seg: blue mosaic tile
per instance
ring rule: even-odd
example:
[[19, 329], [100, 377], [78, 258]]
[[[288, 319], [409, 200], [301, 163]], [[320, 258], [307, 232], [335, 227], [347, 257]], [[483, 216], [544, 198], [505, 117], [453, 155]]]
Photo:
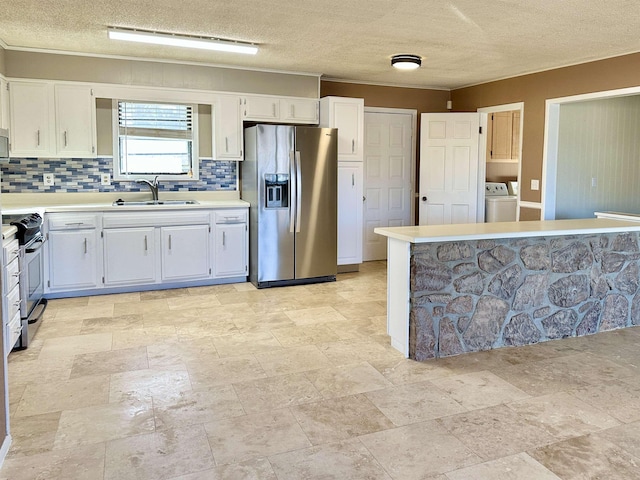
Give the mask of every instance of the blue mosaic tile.
[[[112, 159], [107, 157], [91, 159], [78, 158], [47, 160], [35, 158], [11, 158], [9, 163], [1, 165], [2, 178], [1, 189], [2, 193], [26, 193], [43, 192], [47, 193], [82, 192], [133, 192], [144, 191], [148, 188], [132, 182], [112, 181], [111, 186], [100, 185], [100, 174], [105, 173], [112, 174]], [[218, 161], [200, 159], [200, 180], [188, 182], [165, 181], [160, 183], [160, 191], [178, 192], [183, 191], [236, 191], [237, 165], [235, 161]], [[43, 173], [54, 173], [55, 179], [55, 186], [44, 186], [42, 180]]]

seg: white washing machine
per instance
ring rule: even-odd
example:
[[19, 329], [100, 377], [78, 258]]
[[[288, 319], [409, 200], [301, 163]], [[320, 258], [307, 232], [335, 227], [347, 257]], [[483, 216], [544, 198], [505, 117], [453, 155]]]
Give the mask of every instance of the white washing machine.
[[506, 184], [497, 182], [485, 182], [485, 222], [495, 222], [516, 221], [517, 195], [510, 195]]

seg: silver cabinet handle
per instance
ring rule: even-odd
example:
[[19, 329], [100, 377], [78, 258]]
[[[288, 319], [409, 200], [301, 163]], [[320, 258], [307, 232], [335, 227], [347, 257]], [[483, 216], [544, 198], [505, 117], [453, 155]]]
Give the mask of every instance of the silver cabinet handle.
[[144, 248], [145, 252], [148, 251], [148, 247], [147, 236], [146, 234], [144, 237]]
[[225, 137], [225, 150], [227, 154], [229, 151], [228, 137]]
[[65, 130], [63, 135], [64, 139], [64, 145], [66, 148], [68, 144], [67, 137], [67, 131]]
[[37, 146], [40, 146], [40, 131], [38, 128], [37, 133]]
[[65, 223], [65, 226], [80, 226], [84, 224], [83, 222], [73, 222], [69, 223]]
[[275, 103], [276, 102], [272, 103], [272, 108], [273, 116], [275, 119], [276, 115], [276, 105]]
[[224, 230], [222, 233], [222, 246], [224, 247], [226, 243], [226, 233]]
[[85, 236], [84, 241], [84, 254], [87, 254], [88, 252], [87, 242], [87, 238]]
[[355, 153], [355, 139], [352, 139], [352, 153]]
[[352, 186], [355, 186], [355, 174], [352, 173]]
[[168, 237], [168, 249], [171, 250], [172, 248], [172, 237], [170, 234]]
[[14, 277], [19, 278], [20, 274], [19, 270], [18, 272], [14, 273], [12, 276]]

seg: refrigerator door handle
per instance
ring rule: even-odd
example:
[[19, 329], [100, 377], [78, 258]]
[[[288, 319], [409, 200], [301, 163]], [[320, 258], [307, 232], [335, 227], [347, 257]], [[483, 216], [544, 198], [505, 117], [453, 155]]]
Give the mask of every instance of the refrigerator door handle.
[[289, 214], [289, 229], [290, 233], [294, 233], [295, 229], [295, 214], [297, 203], [297, 194], [296, 171], [295, 152], [290, 150], [289, 174], [290, 189]]
[[296, 175], [296, 233], [300, 232], [301, 219], [302, 195], [302, 181], [301, 174], [300, 151], [295, 151]]

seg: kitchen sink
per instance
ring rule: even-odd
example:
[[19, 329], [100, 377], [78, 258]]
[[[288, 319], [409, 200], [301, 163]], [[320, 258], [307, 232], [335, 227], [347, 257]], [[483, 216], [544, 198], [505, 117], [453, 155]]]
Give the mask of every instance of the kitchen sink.
[[193, 200], [160, 200], [138, 201], [127, 201], [120, 199], [117, 200], [111, 205], [116, 206], [147, 206], [164, 205], [171, 206], [173, 205], [177, 206], [182, 205], [196, 205], [200, 202]]

